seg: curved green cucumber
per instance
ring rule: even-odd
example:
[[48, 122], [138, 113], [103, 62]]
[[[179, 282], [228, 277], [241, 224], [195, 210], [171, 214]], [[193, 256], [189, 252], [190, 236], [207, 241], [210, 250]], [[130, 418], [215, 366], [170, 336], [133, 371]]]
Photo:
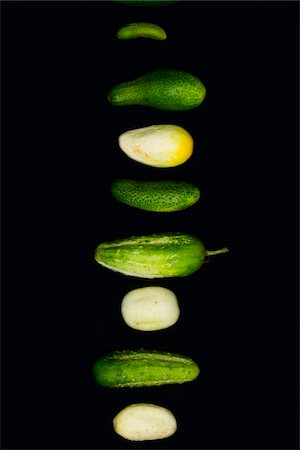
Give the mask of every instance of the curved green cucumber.
[[165, 40], [167, 37], [166, 33], [163, 28], [155, 24], [142, 22], [134, 23], [127, 24], [121, 27], [117, 32], [117, 37], [122, 40], [128, 40], [138, 38], [147, 38], [157, 40]]
[[168, 384], [179, 384], [195, 380], [200, 372], [198, 365], [190, 358], [181, 355], [153, 350], [148, 350], [141, 349], [137, 350], [116, 351], [104, 355], [94, 363], [93, 369], [96, 380], [101, 386], [112, 388], [158, 386]]
[[151, 7], [166, 6], [171, 5], [178, 2], [180, 0], [113, 0], [117, 3], [129, 6], [138, 6]]
[[174, 69], [162, 69], [153, 71], [131, 81], [119, 84], [111, 89], [108, 95], [108, 99], [111, 104], [115, 106], [140, 105], [151, 107], [163, 110], [177, 111], [188, 110], [198, 107], [203, 101], [206, 95], [206, 89], [202, 82], [197, 77], [186, 71]]
[[130, 206], [144, 210], [156, 212], [170, 212], [183, 210], [193, 205], [199, 200], [200, 194], [198, 187], [188, 182], [172, 180], [150, 181], [142, 181], [126, 179], [117, 179], [111, 184], [110, 189], [113, 197], [117, 200]]
[[201, 241], [197, 238], [186, 233], [174, 232], [169, 232], [144, 236], [135, 236], [125, 239], [121, 239], [110, 242], [103, 242], [96, 248], [95, 255], [95, 260], [104, 267], [123, 274], [143, 278], [153, 278], [182, 277], [190, 275], [199, 269], [207, 256], [228, 252], [227, 247], [216, 251], [207, 251]]

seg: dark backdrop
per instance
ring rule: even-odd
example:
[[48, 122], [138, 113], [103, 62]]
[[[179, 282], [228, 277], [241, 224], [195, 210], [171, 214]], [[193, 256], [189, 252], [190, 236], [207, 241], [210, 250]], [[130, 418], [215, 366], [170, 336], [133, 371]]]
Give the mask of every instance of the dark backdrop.
[[[2, 373], [2, 446], [11, 449], [59, 448], [63, 449], [194, 448], [242, 448], [279, 449], [298, 448], [298, 59], [299, 2], [183, 2], [159, 9], [126, 7], [109, 2], [2, 2]], [[210, 250], [228, 245], [231, 253], [214, 258], [194, 275], [180, 279], [146, 280], [126, 277], [98, 266], [93, 259], [94, 249], [102, 241], [162, 231], [184, 231], [198, 236]], [[140, 347], [178, 352], [192, 357], [202, 369], [199, 378], [190, 384], [141, 389], [107, 390], [96, 384], [90, 367], [104, 351]], [[201, 107], [185, 112], [168, 112], [140, 106], [112, 107], [106, 97], [111, 87], [159, 67], [188, 70], [203, 80], [208, 94]], [[193, 156], [184, 165], [169, 169], [156, 169], [131, 161], [118, 147], [117, 138], [125, 130], [161, 123], [175, 123], [187, 129], [196, 141]], [[142, 212], [116, 202], [109, 194], [108, 184], [117, 177], [148, 179], [172, 178], [188, 180], [200, 186], [201, 200], [187, 211], [165, 214]], [[129, 290], [150, 284], [162, 285], [175, 291], [181, 307], [181, 318], [173, 328], [151, 333], [136, 332], [125, 325], [120, 314], [120, 301]], [[158, 403], [171, 409], [178, 421], [178, 432], [165, 441], [134, 444], [122, 439], [112, 430], [112, 419], [122, 407], [138, 401]], [[120, 41], [116, 38], [117, 27], [132, 21], [151, 21], [167, 29], [167, 41], [146, 40]]]

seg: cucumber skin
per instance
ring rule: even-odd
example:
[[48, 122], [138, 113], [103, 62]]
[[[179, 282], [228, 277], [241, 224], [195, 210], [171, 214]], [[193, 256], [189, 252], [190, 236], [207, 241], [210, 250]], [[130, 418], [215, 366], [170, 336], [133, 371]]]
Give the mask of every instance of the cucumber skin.
[[158, 386], [168, 384], [179, 384], [195, 380], [200, 372], [198, 365], [190, 358], [181, 355], [153, 350], [148, 350], [141, 349], [137, 350], [131, 350], [111, 352], [103, 356], [95, 362], [93, 369], [96, 380], [101, 386], [112, 388], [135, 387]]
[[145, 236], [135, 236], [125, 239], [121, 239], [110, 242], [102, 242], [96, 249], [95, 254], [95, 258], [97, 262], [107, 268], [126, 275], [144, 278], [153, 278], [182, 277], [190, 275], [200, 268], [206, 256], [206, 251], [204, 246], [198, 238], [184, 233], [169, 232], [169, 233], [154, 234]]
[[108, 99], [111, 104], [115, 106], [140, 105], [146, 106], [168, 111], [180, 111], [193, 109], [199, 106], [203, 101], [206, 95], [206, 88], [200, 80], [189, 72], [175, 69], [162, 69], [149, 72], [142, 76], [133, 80], [119, 84], [111, 89], [108, 95]]
[[200, 199], [200, 192], [197, 186], [187, 182], [166, 180], [156, 181], [141, 181], [125, 179], [117, 179], [111, 184], [110, 189], [113, 197], [117, 200], [129, 206], [148, 211], [157, 212], [171, 212], [183, 210], [195, 204]]
[[117, 37], [122, 40], [128, 40], [138, 38], [147, 38], [157, 40], [166, 40], [167, 36], [164, 30], [159, 26], [155, 24], [142, 22], [135, 23], [131, 23], [123, 26], [117, 32]]

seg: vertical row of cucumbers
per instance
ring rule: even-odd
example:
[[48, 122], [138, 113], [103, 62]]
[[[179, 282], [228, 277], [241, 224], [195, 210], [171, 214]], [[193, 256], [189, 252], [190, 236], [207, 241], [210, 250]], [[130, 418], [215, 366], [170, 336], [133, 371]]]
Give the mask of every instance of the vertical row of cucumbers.
[[[228, 252], [227, 247], [209, 252], [198, 238], [184, 232], [170, 231], [171, 232], [136, 236], [100, 243], [95, 252], [95, 260], [104, 267], [124, 275], [146, 279], [188, 276], [197, 271], [209, 255]], [[193, 381], [200, 373], [197, 363], [187, 356], [156, 350], [135, 349], [116, 351], [103, 355], [96, 361], [93, 367], [96, 380], [102, 387], [117, 388], [155, 386]], [[167, 111], [183, 111], [198, 107], [205, 98], [206, 90], [202, 82], [195, 76], [183, 70], [171, 69], [161, 69], [147, 73], [133, 80], [122, 83], [112, 88], [108, 95], [109, 102], [114, 106], [142, 105]], [[120, 149], [130, 158], [140, 163], [154, 167], [171, 168], [184, 163], [192, 156], [194, 143], [192, 136], [182, 127], [171, 124], [164, 125], [158, 124], [125, 132], [119, 138]], [[110, 187], [113, 198], [129, 206], [147, 211], [168, 212], [183, 210], [195, 204], [200, 198], [199, 188], [193, 184], [186, 181], [178, 180], [143, 181], [130, 179], [116, 179]], [[154, 331], [169, 327], [178, 321], [180, 313], [176, 295], [170, 290], [160, 286], [147, 286], [127, 292], [121, 303], [121, 313], [126, 324], [135, 330]], [[162, 406], [146, 403], [138, 403], [127, 406], [113, 418], [113, 427], [117, 434], [130, 441], [140, 441], [166, 438], [174, 434], [177, 428], [177, 422], [172, 412]], [[146, 38], [160, 40], [166, 39], [167, 35], [163, 29], [156, 24], [144, 22], [124, 25], [117, 31], [117, 38], [122, 39]], [[136, 6], [163, 6], [174, 3], [174, 0], [115, 0], [121, 3]]]

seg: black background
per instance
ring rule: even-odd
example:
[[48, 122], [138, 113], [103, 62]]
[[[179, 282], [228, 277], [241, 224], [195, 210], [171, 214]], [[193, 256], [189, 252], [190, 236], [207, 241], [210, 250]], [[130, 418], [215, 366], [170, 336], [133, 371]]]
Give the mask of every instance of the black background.
[[[279, 449], [298, 448], [298, 63], [299, 2], [183, 2], [163, 8], [129, 8], [108, 2], [2, 2], [2, 433], [2, 448], [89, 448], [93, 449], [140, 448], [266, 448]], [[231, 253], [216, 257], [190, 277], [180, 279], [146, 280], [126, 277], [98, 266], [92, 257], [99, 242], [135, 235], [165, 231], [184, 231], [198, 236], [210, 250], [228, 245]], [[193, 383], [142, 389], [106, 390], [95, 383], [91, 368], [94, 361], [106, 351], [140, 347], [178, 352], [196, 359], [202, 371]], [[114, 107], [106, 100], [110, 87], [156, 68], [186, 69], [200, 78], [207, 88], [207, 97], [199, 108], [184, 112], [168, 112], [140, 106]], [[171, 169], [155, 169], [132, 161], [118, 148], [117, 137], [126, 130], [161, 123], [175, 123], [187, 129], [196, 141], [193, 155], [185, 164]], [[120, 176], [143, 179], [185, 179], [198, 185], [202, 194], [200, 201], [186, 211], [166, 214], [152, 213], [132, 209], [111, 199], [108, 183]], [[129, 290], [150, 284], [165, 286], [175, 291], [181, 307], [181, 319], [169, 329], [151, 333], [136, 332], [125, 325], [120, 314], [120, 300]], [[169, 408], [178, 420], [178, 432], [167, 440], [134, 444], [115, 435], [111, 420], [121, 408], [138, 401], [157, 403]], [[145, 40], [119, 41], [116, 36], [117, 27], [132, 21], [149, 21], [161, 25], [169, 35], [166, 41]]]

